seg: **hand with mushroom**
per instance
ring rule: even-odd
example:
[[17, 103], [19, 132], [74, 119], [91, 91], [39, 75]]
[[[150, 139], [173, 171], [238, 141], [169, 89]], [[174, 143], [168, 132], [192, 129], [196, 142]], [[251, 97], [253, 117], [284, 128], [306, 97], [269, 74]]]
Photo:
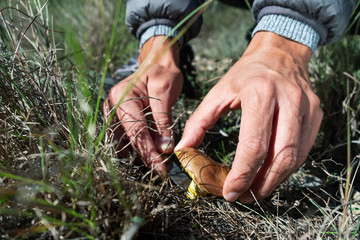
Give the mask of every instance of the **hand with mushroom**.
[[242, 109], [242, 114], [238, 144], [234, 162], [223, 186], [223, 196], [229, 201], [239, 200], [244, 203], [249, 203], [257, 199], [265, 198], [303, 164], [315, 140], [323, 115], [318, 98], [312, 90], [310, 85], [308, 73], [308, 63], [312, 53], [309, 47], [272, 33], [259, 31], [255, 34], [246, 51], [238, 61], [210, 91], [187, 122], [184, 131], [182, 139], [175, 149], [190, 147], [196, 148], [200, 145], [207, 130], [224, 114], [228, 111]]
[[191, 148], [183, 148], [176, 151], [175, 150], [175, 154], [179, 160], [181, 164], [184, 169], [192, 179], [187, 191], [186, 194], [190, 199], [194, 199], [199, 196], [204, 196], [208, 193], [214, 195], [223, 197], [222, 193], [224, 182], [230, 170], [228, 167], [221, 163], [214, 161], [203, 153], [197, 149]]
[[[183, 78], [179, 66], [179, 44], [176, 43], [166, 51], [159, 55], [170, 41], [170, 39], [166, 39], [164, 43], [150, 56], [150, 60], [145, 64], [151, 64], [148, 69], [143, 75], [139, 74], [137, 79], [131, 83], [134, 74], [121, 81], [111, 89], [108, 97], [104, 103], [104, 110], [106, 118], [115, 105], [116, 106], [125, 92], [125, 97], [122, 102], [116, 110], [116, 114], [112, 122], [114, 130], [116, 149], [120, 150], [130, 142], [132, 147], [138, 152], [143, 162], [149, 169], [153, 169], [161, 176], [166, 175], [166, 167], [161, 156], [162, 153], [168, 154], [172, 152], [174, 148], [174, 141], [170, 127], [172, 123], [171, 109], [181, 92], [183, 82]], [[142, 46], [139, 58], [140, 65], [146, 58], [159, 44], [166, 36], [155, 36], [150, 39]], [[147, 128], [149, 120], [151, 123], [151, 129]], [[127, 93], [127, 88], [131, 86], [133, 88]], [[117, 122], [121, 124], [115, 127]]]

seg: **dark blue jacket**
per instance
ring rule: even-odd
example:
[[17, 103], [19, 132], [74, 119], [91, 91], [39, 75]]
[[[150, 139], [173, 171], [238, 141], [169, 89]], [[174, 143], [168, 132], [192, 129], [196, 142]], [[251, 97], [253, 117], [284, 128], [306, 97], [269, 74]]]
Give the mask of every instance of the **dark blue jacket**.
[[[344, 33], [349, 22], [351, 14], [355, 7], [357, 0], [255, 0], [252, 9], [254, 19], [258, 22], [263, 15], [273, 14], [284, 15], [301, 21], [309, 25], [315, 29], [320, 36], [320, 44], [332, 43], [338, 40]], [[165, 25], [173, 27], [186, 16], [204, 2], [203, 0], [127, 0], [126, 21], [130, 31], [139, 39], [142, 33], [148, 28], [155, 25]], [[194, 37], [199, 33], [203, 19], [199, 18], [188, 31], [185, 36], [185, 42]]]

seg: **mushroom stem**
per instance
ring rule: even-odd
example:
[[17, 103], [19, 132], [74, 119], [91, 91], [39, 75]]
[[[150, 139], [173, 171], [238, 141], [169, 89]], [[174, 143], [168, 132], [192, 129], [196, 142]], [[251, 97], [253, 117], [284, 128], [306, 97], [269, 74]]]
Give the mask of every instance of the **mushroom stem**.
[[193, 180], [192, 180], [189, 186], [188, 187], [187, 192], [185, 193], [187, 197], [193, 200], [199, 196], [203, 196], [207, 195], [207, 192]]
[[207, 157], [202, 152], [197, 149], [191, 148], [183, 148], [176, 151], [175, 152], [182, 166], [191, 178], [192, 182], [188, 188], [187, 196], [192, 199], [193, 199], [199, 196], [204, 196], [208, 193], [218, 196], [222, 196], [222, 190], [225, 179], [230, 170], [230, 168]]

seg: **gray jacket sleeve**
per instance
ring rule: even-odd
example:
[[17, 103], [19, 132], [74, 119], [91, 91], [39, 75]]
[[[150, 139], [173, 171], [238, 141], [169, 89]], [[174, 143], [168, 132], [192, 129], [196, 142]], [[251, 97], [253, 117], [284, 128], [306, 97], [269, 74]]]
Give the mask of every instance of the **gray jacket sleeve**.
[[265, 15], [274, 14], [287, 16], [296, 19], [309, 25], [315, 29], [320, 34], [320, 44], [332, 43], [338, 40], [344, 33], [348, 24], [352, 12], [356, 5], [357, 0], [283, 0], [255, 0], [253, 7], [253, 15], [256, 21], [258, 21]]
[[[144, 31], [148, 28], [157, 25], [165, 25], [170, 27], [174, 27], [183, 19], [200, 5], [204, 1], [200, 0], [131, 0], [127, 0], [126, 13], [126, 23], [131, 33], [136, 36], [137, 39], [139, 39]], [[190, 28], [184, 36], [186, 41], [194, 37], [199, 33], [202, 23], [202, 19], [200, 16], [196, 21]]]

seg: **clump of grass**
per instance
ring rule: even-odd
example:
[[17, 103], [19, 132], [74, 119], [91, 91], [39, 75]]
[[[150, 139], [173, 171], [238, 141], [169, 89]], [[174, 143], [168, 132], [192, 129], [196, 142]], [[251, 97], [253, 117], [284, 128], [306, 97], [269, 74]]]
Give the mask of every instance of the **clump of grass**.
[[360, 86], [360, 67], [359, 62], [360, 50], [359, 46], [360, 40], [359, 35], [347, 35], [340, 41], [334, 45], [321, 48], [317, 53], [311, 64], [311, 68], [316, 92], [323, 101], [324, 118], [320, 132], [320, 136], [315, 147], [315, 151], [321, 151], [317, 158], [331, 160], [326, 162], [323, 166], [326, 172], [336, 176], [336, 184], [339, 184], [339, 204], [334, 211], [327, 211], [331, 218], [330, 222], [338, 224], [337, 233], [340, 238], [346, 238], [353, 228], [358, 233], [358, 218], [348, 209], [360, 199], [351, 200], [354, 193], [358, 192], [360, 188], [358, 171], [354, 171], [359, 167], [359, 152], [360, 154], [359, 141], [360, 137], [359, 133], [360, 125], [357, 120], [360, 116], [360, 98], [358, 90]]
[[[1, 77], [0, 110], [0, 164], [0, 207], [1, 221], [0, 234], [4, 238], [29, 236], [33, 235], [43, 238], [72, 238], [76, 236], [84, 236], [91, 239], [108, 236], [119, 237], [133, 224], [133, 219], [142, 219], [139, 213], [141, 206], [136, 207], [137, 198], [128, 193], [139, 186], [124, 183], [134, 176], [114, 165], [111, 159], [111, 147], [102, 145], [102, 141], [95, 141], [101, 124], [100, 104], [101, 96], [99, 77], [100, 73], [92, 73], [97, 67], [87, 65], [86, 60], [95, 53], [85, 56], [87, 45], [79, 41], [74, 31], [69, 28], [57, 29], [49, 12], [48, 3], [44, 1], [22, 2], [7, 1], [8, 6], [1, 9], [1, 60], [0, 73]], [[122, 46], [118, 34], [126, 30], [124, 25], [118, 29], [116, 23], [124, 14], [125, 2], [113, 2], [104, 3], [107, 9], [114, 7], [114, 11], [110, 22], [104, 26], [104, 34], [110, 31], [111, 38], [106, 38], [110, 43], [103, 43], [108, 54], [105, 60], [109, 62], [112, 46]], [[95, 144], [102, 149], [97, 154]], [[63, 42], [57, 43], [57, 39], [63, 38]], [[88, 2], [88, 7], [93, 8], [92, 3]]]

